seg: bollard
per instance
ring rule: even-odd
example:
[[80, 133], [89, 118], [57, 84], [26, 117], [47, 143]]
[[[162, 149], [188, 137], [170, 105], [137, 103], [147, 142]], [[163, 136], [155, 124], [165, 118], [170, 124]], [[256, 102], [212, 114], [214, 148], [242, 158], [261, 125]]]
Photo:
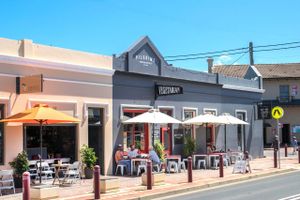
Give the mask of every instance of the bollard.
[[30, 173], [28, 172], [24, 172], [22, 177], [23, 191], [23, 200], [30, 200]]
[[224, 177], [224, 170], [223, 167], [224, 169], [223, 165], [224, 167], [223, 156], [221, 153], [219, 156], [219, 175], [220, 177]]
[[288, 146], [285, 142], [285, 157], [288, 157]]
[[274, 148], [274, 168], [277, 168], [277, 149]]
[[190, 157], [188, 157], [188, 181], [189, 183], [193, 182], [192, 173], [192, 158]]
[[100, 199], [100, 166], [98, 165], [97, 164], [94, 168], [94, 199]]
[[298, 163], [300, 163], [300, 147], [298, 147]]
[[147, 161], [147, 190], [152, 190], [152, 163], [149, 159], [149, 161]]

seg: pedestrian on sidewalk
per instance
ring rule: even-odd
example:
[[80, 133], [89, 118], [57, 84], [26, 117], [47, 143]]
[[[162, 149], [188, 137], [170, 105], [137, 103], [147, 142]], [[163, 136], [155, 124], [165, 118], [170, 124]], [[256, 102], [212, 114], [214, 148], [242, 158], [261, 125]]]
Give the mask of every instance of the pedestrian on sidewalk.
[[293, 154], [297, 153], [295, 152], [298, 151], [298, 142], [295, 136], [293, 136], [292, 144], [293, 148]]

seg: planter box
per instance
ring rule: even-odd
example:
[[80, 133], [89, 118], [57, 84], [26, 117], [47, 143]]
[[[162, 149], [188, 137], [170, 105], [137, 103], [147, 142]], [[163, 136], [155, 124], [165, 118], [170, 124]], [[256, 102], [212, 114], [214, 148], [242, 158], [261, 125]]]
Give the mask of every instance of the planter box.
[[48, 185], [40, 185], [38, 186], [33, 186], [30, 188], [31, 200], [41, 200], [50, 199], [54, 199], [59, 197], [59, 188], [58, 186]]
[[[163, 183], [165, 180], [165, 175], [166, 177], [165, 173], [152, 173], [152, 185], [157, 185], [159, 183]], [[146, 186], [147, 184], [147, 175], [148, 174], [144, 173], [142, 175], [142, 185]]]
[[106, 193], [112, 191], [118, 191], [120, 187], [120, 182], [118, 178], [114, 178], [100, 177], [100, 193]]

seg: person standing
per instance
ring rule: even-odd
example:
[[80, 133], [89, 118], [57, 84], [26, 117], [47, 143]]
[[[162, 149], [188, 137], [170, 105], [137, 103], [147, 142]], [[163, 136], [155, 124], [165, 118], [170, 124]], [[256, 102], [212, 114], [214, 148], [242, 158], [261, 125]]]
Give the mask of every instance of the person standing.
[[292, 144], [293, 148], [293, 154], [295, 154], [298, 149], [298, 142], [295, 136], [293, 136]]

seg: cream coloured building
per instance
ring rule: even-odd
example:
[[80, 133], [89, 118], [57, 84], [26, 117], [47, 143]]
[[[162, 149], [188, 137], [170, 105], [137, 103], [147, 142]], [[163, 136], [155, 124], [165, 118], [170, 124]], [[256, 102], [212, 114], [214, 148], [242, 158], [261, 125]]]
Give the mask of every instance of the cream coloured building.
[[[112, 78], [114, 71], [112, 67], [112, 57], [76, 51], [38, 44], [34, 43], [30, 40], [12, 40], [0, 38], [0, 119], [17, 113], [33, 106], [38, 103], [44, 103], [60, 111], [64, 112], [81, 120], [80, 124], [64, 124], [47, 126], [44, 130], [43, 141], [44, 141], [43, 152], [44, 158], [67, 157], [74, 161], [80, 158], [79, 152], [80, 148], [83, 144], [89, 144], [89, 146], [94, 147], [99, 158], [98, 162], [103, 168], [103, 173], [111, 173], [112, 167], [112, 141]], [[36, 159], [38, 152], [38, 147], [39, 140], [37, 134], [38, 127], [33, 124], [6, 123], [0, 125], [0, 169], [9, 168], [8, 164], [20, 152], [24, 149], [28, 152], [29, 159]], [[23, 94], [16, 94], [16, 77], [23, 77], [43, 74], [43, 91], [39, 92]]]

